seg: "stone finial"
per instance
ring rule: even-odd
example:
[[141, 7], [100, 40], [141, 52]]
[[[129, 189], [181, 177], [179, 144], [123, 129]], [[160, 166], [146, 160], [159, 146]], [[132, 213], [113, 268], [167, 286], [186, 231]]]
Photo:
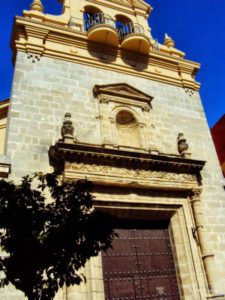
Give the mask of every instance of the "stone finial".
[[165, 34], [164, 45], [167, 46], [169, 48], [174, 48], [175, 44], [174, 40], [170, 37], [166, 34], [168, 33]]
[[44, 11], [44, 7], [41, 1], [42, 0], [33, 0], [32, 4], [30, 6], [30, 10], [37, 11], [43, 13]]
[[71, 118], [71, 113], [66, 113], [65, 116], [65, 118], [63, 122], [63, 125], [61, 129], [62, 141], [65, 143], [70, 143], [70, 144], [74, 143], [75, 138], [74, 135], [74, 129], [73, 124]]
[[186, 141], [186, 138], [185, 138], [183, 133], [179, 133], [178, 136], [177, 140], [178, 146], [178, 151], [181, 156], [185, 158], [187, 158], [191, 156], [192, 155], [188, 152], [187, 151], [189, 147], [189, 146]]

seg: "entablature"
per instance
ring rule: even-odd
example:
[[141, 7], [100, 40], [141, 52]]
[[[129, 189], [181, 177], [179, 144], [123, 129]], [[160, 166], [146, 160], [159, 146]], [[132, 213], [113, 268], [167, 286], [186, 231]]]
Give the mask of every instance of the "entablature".
[[[87, 3], [87, 5], [92, 3], [94, 5], [98, 5], [101, 7], [113, 8], [114, 9], [118, 11], [122, 11], [130, 13], [135, 13], [146, 16], [150, 14], [152, 10], [152, 8], [149, 4], [144, 1], [136, 0], [135, 1], [129, 0], [116, 0], [112, 1], [104, 0], [98, 1], [100, 0], [89, 0], [85, 2]], [[66, 0], [59, 0], [60, 3], [64, 4], [64, 6], [69, 6], [71, 10], [71, 5], [72, 4], [68, 5]]]
[[58, 171], [63, 172], [66, 178], [76, 179], [87, 178], [97, 185], [110, 185], [124, 187], [147, 188], [173, 190], [173, 189], [187, 191], [199, 186], [200, 173], [205, 163], [204, 161], [183, 158], [178, 156], [174, 156], [163, 154], [156, 155], [139, 152], [132, 152], [121, 150], [108, 149], [97, 145], [85, 144], [78, 143], [72, 144], [67, 144], [62, 142], [58, 142], [49, 149], [50, 164]]
[[151, 49], [148, 55], [139, 55], [136, 53], [125, 49], [104, 46], [104, 54], [98, 43], [88, 41], [87, 37], [87, 33], [81, 30], [74, 30], [65, 25], [48, 22], [32, 19], [20, 17], [16, 17], [15, 20], [12, 41], [12, 47], [14, 54], [18, 51], [49, 57], [57, 59], [70, 61], [119, 72], [149, 79], [187, 88], [194, 90], [198, 90], [200, 86], [195, 80], [194, 77], [199, 68], [199, 64], [184, 59], [178, 56], [174, 56], [170, 54], [169, 49], [167, 54]]
[[0, 179], [3, 178], [8, 178], [9, 175], [11, 171], [11, 164], [8, 158], [4, 155], [0, 155]]

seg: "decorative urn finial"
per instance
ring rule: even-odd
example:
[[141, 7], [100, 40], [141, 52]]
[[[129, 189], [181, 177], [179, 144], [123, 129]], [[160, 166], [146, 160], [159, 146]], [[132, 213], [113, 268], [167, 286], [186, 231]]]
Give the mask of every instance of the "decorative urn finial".
[[62, 141], [65, 143], [70, 143], [70, 144], [74, 143], [75, 138], [74, 135], [74, 129], [73, 124], [71, 118], [71, 113], [66, 113], [65, 116], [65, 118], [63, 122], [63, 125], [61, 129]]
[[170, 37], [166, 34], [168, 33], [165, 34], [164, 45], [167, 46], [169, 48], [174, 48], [175, 44], [174, 40]]
[[189, 147], [188, 143], [186, 142], [186, 138], [185, 138], [183, 133], [179, 133], [177, 138], [178, 150], [179, 153], [182, 157], [187, 158], [191, 156], [192, 155], [188, 152], [187, 151]]
[[41, 12], [43, 13], [44, 11], [44, 7], [41, 1], [42, 0], [33, 0], [32, 4], [30, 6], [30, 10], [32, 10], [36, 11]]

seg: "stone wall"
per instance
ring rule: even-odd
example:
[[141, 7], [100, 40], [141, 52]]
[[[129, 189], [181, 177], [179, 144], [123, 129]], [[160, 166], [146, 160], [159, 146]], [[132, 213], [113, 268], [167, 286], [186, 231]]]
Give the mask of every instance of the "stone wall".
[[8, 105], [8, 101], [4, 101], [0, 102], [0, 155], [3, 155], [5, 150], [5, 143], [6, 127], [7, 123]]
[[71, 112], [77, 141], [98, 144], [102, 144], [98, 102], [92, 92], [94, 85], [101, 84], [126, 83], [154, 97], [150, 114], [154, 143], [161, 153], [170, 154], [177, 154], [177, 138], [179, 131], [185, 134], [193, 159], [201, 159], [207, 162], [202, 172], [203, 186], [202, 203], [208, 225], [210, 241], [215, 254], [221, 280], [221, 288], [219, 292], [225, 291], [225, 195], [222, 184], [223, 178], [206, 120], [198, 92], [191, 93], [181, 88], [141, 78], [87, 66], [42, 57], [40, 61], [33, 63], [27, 57], [26, 53], [18, 53], [11, 97], [11, 107], [8, 134], [7, 157], [11, 160], [12, 168], [11, 178], [19, 178], [23, 175], [37, 171], [48, 171], [52, 169], [49, 165], [48, 154], [49, 147], [60, 138], [60, 129], [66, 112]]

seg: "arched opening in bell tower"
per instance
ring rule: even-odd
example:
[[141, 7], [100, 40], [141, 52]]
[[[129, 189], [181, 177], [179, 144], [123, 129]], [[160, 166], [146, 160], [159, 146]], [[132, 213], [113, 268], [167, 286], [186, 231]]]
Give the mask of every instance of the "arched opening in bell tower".
[[85, 6], [83, 15], [84, 25], [84, 30], [87, 31], [91, 28], [96, 24], [99, 22], [100, 23], [102, 19], [103, 13], [99, 8], [92, 6]]
[[93, 27], [96, 26], [103, 24], [107, 24], [113, 26], [114, 28], [114, 22], [111, 16], [108, 15], [98, 8], [94, 6], [85, 6], [84, 11], [83, 17], [84, 19], [84, 27], [85, 31], [87, 31]]
[[89, 5], [84, 7], [83, 20], [83, 25], [84, 31], [88, 32], [87, 33], [88, 41], [89, 41], [106, 45], [106, 46], [110, 46], [117, 47], [119, 43], [119, 38], [118, 33], [115, 27], [115, 23], [113, 19], [110, 15], [106, 14], [99, 8], [95, 6], [91, 6]]
[[137, 33], [143, 34], [144, 32], [144, 31], [141, 25], [135, 23], [128, 17], [127, 16], [118, 14], [118, 15], [114, 16], [116, 17], [116, 27], [118, 31], [120, 38], [121, 39], [122, 39], [126, 36], [130, 34]]

